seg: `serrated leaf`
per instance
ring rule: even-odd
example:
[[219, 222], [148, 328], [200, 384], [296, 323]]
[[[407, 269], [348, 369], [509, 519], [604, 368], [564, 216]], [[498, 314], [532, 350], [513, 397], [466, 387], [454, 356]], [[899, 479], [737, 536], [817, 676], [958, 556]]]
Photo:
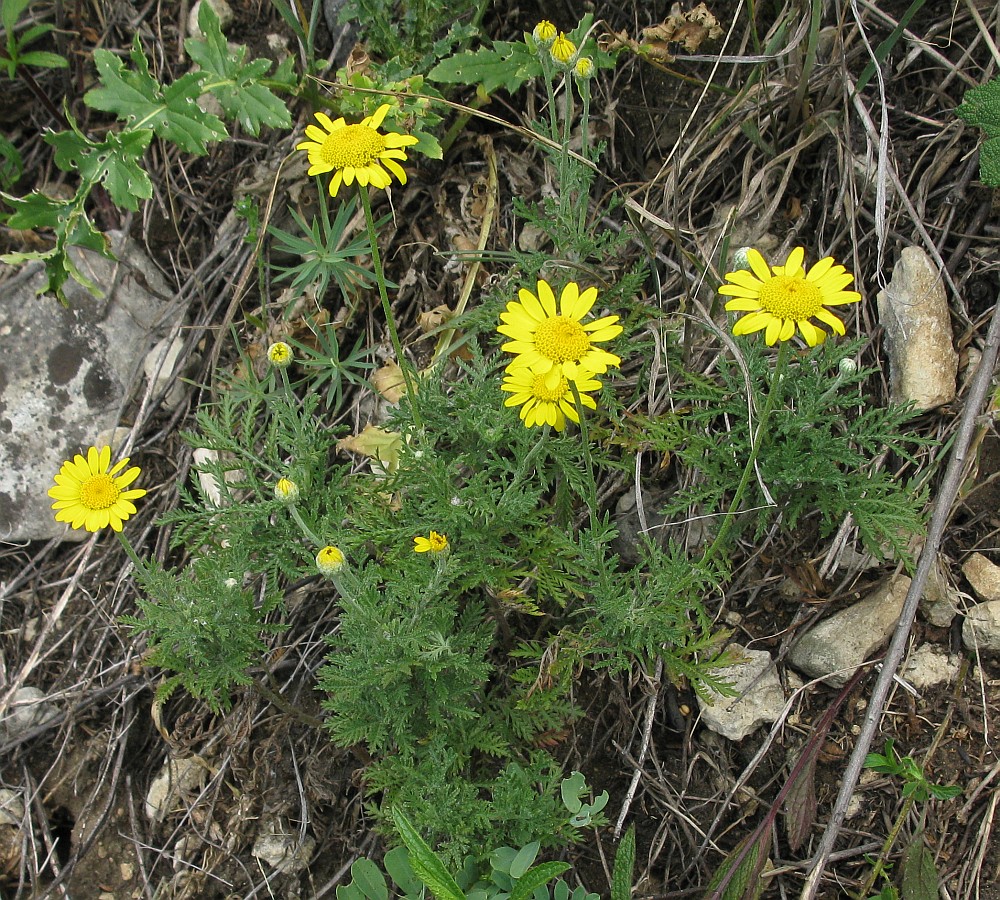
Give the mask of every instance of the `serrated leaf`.
[[631, 900], [636, 852], [634, 825], [630, 825], [620, 842], [615, 856], [611, 886], [611, 900]]
[[984, 129], [990, 137], [1000, 136], [1000, 78], [995, 78], [988, 83], [969, 89], [964, 96], [963, 101], [956, 110], [956, 114], [970, 124]]
[[[761, 851], [770, 841], [771, 828], [764, 828], [760, 833], [754, 834], [740, 843], [722, 862], [712, 878], [704, 900], [757, 900], [763, 890], [763, 883], [759, 876], [767, 859], [766, 854]], [[734, 871], [733, 866], [738, 860]]]
[[798, 850], [807, 838], [816, 819], [817, 803], [815, 788], [815, 769], [822, 742], [817, 740], [807, 744], [803, 752], [812, 754], [804, 768], [790, 787], [783, 804], [783, 809], [786, 835], [790, 848], [794, 851]]
[[73, 131], [46, 134], [44, 140], [55, 148], [55, 163], [64, 171], [78, 171], [82, 178], [92, 183], [102, 182], [115, 205], [134, 211], [138, 209], [140, 200], [152, 198], [152, 186], [147, 174], [138, 162], [145, 152], [153, 136], [151, 129], [131, 129], [119, 133], [108, 133], [105, 140], [100, 143], [93, 142], [75, 128], [72, 122]]
[[5, 137], [0, 134], [0, 189], [7, 189], [14, 185], [20, 178], [23, 172], [23, 160], [17, 148]]
[[467, 900], [464, 893], [438, 856], [425, 842], [401, 809], [392, 807], [392, 816], [397, 829], [410, 854], [410, 862], [414, 872], [439, 900]]
[[475, 51], [465, 51], [441, 61], [428, 73], [427, 78], [432, 81], [471, 85], [481, 84], [486, 93], [490, 94], [502, 87], [512, 94], [531, 78], [543, 75], [539, 56], [523, 42], [511, 42], [495, 41], [492, 48], [481, 48]]
[[188, 73], [166, 87], [161, 86], [149, 73], [148, 62], [136, 36], [130, 55], [135, 68], [131, 70], [125, 68], [123, 61], [109, 51], [98, 49], [94, 51], [94, 60], [103, 86], [89, 91], [84, 96], [85, 103], [92, 108], [115, 114], [135, 128], [150, 128], [161, 138], [172, 141], [185, 151], [199, 155], [207, 154], [207, 143], [220, 141], [227, 137], [225, 126], [219, 118], [202, 110], [195, 101], [202, 93], [203, 73]]
[[292, 122], [285, 104], [259, 81], [271, 67], [271, 60], [259, 59], [244, 63], [247, 48], [242, 45], [231, 51], [221, 30], [218, 17], [210, 3], [202, 3], [199, 8], [198, 23], [205, 40], [190, 38], [185, 41], [185, 48], [192, 59], [210, 76], [202, 88], [214, 95], [228, 114], [239, 121], [244, 129], [257, 137], [263, 124], [272, 127], [291, 128]]
[[517, 880], [510, 894], [510, 900], [528, 900], [537, 888], [544, 886], [552, 879], [560, 875], [569, 869], [570, 865], [565, 862], [551, 861], [537, 866], [528, 870]]
[[903, 855], [901, 893], [902, 900], [935, 900], [939, 895], [939, 876], [934, 863], [933, 855], [926, 844], [922, 832], [909, 843]]

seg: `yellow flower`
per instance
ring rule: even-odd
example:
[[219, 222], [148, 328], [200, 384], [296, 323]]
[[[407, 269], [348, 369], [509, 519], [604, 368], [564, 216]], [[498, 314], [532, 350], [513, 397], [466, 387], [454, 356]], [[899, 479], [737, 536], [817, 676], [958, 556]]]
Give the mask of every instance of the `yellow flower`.
[[274, 487], [274, 494], [276, 499], [285, 503], [293, 503], [299, 496], [299, 489], [296, 483], [287, 478], [281, 478], [276, 483]]
[[336, 197], [341, 184], [350, 185], [355, 180], [362, 185], [386, 189], [391, 183], [393, 174], [402, 185], [406, 183], [406, 173], [396, 160], [404, 161], [408, 158], [402, 148], [417, 143], [417, 137], [391, 132], [381, 134], [378, 130], [391, 106], [383, 103], [374, 114], [363, 119], [361, 123], [348, 125], [342, 117], [334, 121], [322, 112], [316, 112], [315, 117], [323, 127], [309, 124], [304, 131], [309, 140], [299, 143], [295, 148], [307, 152], [310, 165], [308, 175], [314, 175], [334, 172], [329, 189], [330, 196]]
[[271, 344], [267, 350], [267, 357], [270, 363], [277, 368], [286, 368], [293, 362], [293, 353], [291, 348], [286, 342], [280, 341]]
[[414, 552], [419, 553], [440, 553], [448, 548], [449, 544], [446, 536], [437, 532], [432, 530], [426, 538], [422, 536], [414, 537]]
[[783, 265], [768, 267], [760, 253], [752, 248], [746, 252], [750, 271], [742, 270], [727, 273], [725, 277], [729, 283], [719, 287], [719, 293], [734, 298], [726, 303], [726, 310], [749, 313], [736, 322], [733, 328], [734, 335], [743, 335], [765, 330], [765, 341], [769, 345], [792, 338], [797, 326], [809, 347], [824, 341], [828, 334], [809, 320], [815, 318], [839, 335], [845, 334], [844, 322], [825, 307], [860, 302], [861, 294], [843, 289], [853, 281], [853, 276], [830, 257], [820, 260], [806, 272], [803, 268], [804, 248], [798, 247], [791, 251]]
[[557, 36], [557, 31], [553, 23], [547, 20], [541, 20], [535, 27], [532, 34], [533, 38], [538, 44], [544, 47], [550, 46]]
[[59, 473], [55, 475], [55, 486], [48, 490], [48, 495], [56, 501], [53, 505], [56, 521], [69, 523], [73, 529], [85, 528], [88, 532], [96, 532], [109, 526], [117, 532], [122, 531], [122, 523], [137, 511], [132, 502], [148, 493], [143, 489], [125, 490], [140, 475], [140, 467], [133, 467], [122, 472], [129, 462], [128, 458], [123, 459], [110, 468], [111, 450], [106, 446], [99, 450], [95, 447], [89, 448], [86, 459], [78, 453], [72, 461], [64, 462]]
[[[513, 339], [501, 347], [517, 356], [508, 366], [508, 370], [525, 367], [544, 375], [557, 366], [568, 380], [605, 373], [609, 366], [620, 366], [621, 358], [596, 346], [600, 342], [610, 340], [623, 332], [617, 315], [606, 316], [586, 323], [581, 322], [594, 305], [598, 293], [596, 288], [589, 288], [581, 293], [577, 283], [571, 281], [563, 289], [557, 310], [555, 296], [549, 284], [541, 278], [537, 283], [537, 296], [525, 289], [519, 290], [519, 301], [509, 301], [497, 332]], [[587, 372], [582, 376], [578, 374], [579, 366]]]
[[581, 79], [589, 79], [594, 74], [594, 67], [593, 60], [589, 57], [581, 57], [576, 62], [574, 70], [576, 76]]
[[564, 33], [560, 32], [553, 42], [550, 48], [550, 52], [553, 58], [556, 62], [568, 67], [571, 62], [577, 53], [577, 49], [574, 43], [566, 37]]
[[316, 556], [316, 562], [317, 568], [322, 575], [327, 576], [333, 575], [340, 571], [345, 565], [345, 557], [341, 550], [337, 547], [329, 545], [321, 549]]
[[[558, 432], [563, 430], [567, 417], [575, 423], [579, 423], [579, 415], [569, 380], [555, 367], [545, 374], [538, 373], [529, 368], [517, 368], [508, 370], [500, 389], [512, 394], [503, 404], [508, 407], [521, 405], [520, 417], [527, 428], [548, 424]], [[582, 406], [596, 410], [596, 401], [586, 392], [600, 390], [601, 382], [589, 377], [589, 373], [579, 370], [584, 379], [575, 382]]]

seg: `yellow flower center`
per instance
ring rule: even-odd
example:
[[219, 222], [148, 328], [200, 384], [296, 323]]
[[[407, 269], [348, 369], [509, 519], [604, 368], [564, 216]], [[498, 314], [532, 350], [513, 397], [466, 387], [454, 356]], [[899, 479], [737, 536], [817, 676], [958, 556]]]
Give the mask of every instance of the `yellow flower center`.
[[534, 397], [538, 400], [544, 402], [557, 402], [564, 397], [569, 389], [569, 385], [567, 379], [563, 376], [560, 377], [555, 388], [547, 387], [546, 382], [548, 376], [535, 374], [533, 377], [531, 390]]
[[384, 136], [370, 126], [361, 124], [351, 124], [327, 135], [323, 141], [319, 155], [323, 162], [337, 169], [350, 168], [363, 168], [379, 158], [381, 153], [387, 148]]
[[823, 294], [817, 286], [800, 276], [777, 275], [762, 285], [759, 294], [759, 300], [762, 307], [777, 318], [791, 320], [804, 320], [813, 316], [823, 307]]
[[443, 535], [433, 531], [431, 531], [429, 537], [430, 548], [432, 552], [442, 552], [448, 545], [447, 538]]
[[80, 486], [80, 500], [83, 506], [91, 510], [101, 510], [110, 508], [118, 501], [121, 491], [110, 475], [104, 473], [88, 477]]
[[535, 347], [540, 354], [556, 363], [571, 361], [579, 361], [591, 348], [591, 341], [583, 326], [577, 321], [565, 316], [555, 316], [544, 320], [537, 326], [535, 337]]

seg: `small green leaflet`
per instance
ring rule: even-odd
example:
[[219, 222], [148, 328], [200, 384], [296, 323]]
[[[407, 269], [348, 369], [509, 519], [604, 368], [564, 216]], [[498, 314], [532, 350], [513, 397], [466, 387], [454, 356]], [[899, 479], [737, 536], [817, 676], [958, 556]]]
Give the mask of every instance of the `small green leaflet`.
[[541, 64], [537, 53], [523, 42], [512, 42], [494, 41], [493, 47], [459, 53], [440, 62], [426, 75], [429, 80], [443, 83], [474, 84], [481, 83], [486, 93], [491, 94], [502, 87], [512, 94], [528, 80], [542, 74]]
[[204, 73], [187, 73], [165, 88], [150, 75], [148, 62], [136, 36], [130, 55], [135, 66], [135, 70], [127, 70], [121, 60], [108, 50], [96, 49], [93, 55], [103, 86], [89, 91], [84, 96], [85, 103], [92, 108], [116, 114], [120, 119], [127, 120], [133, 129], [150, 128], [160, 137], [175, 142], [182, 150], [199, 155], [207, 154], [207, 143], [221, 141], [227, 137], [225, 126], [219, 118], [202, 110], [195, 101], [203, 93], [202, 84]]
[[971, 125], [981, 128], [986, 133], [980, 152], [980, 177], [985, 184], [995, 187], [1000, 186], [1000, 77], [967, 91], [960, 106], [956, 110], [956, 114]]
[[72, 131], [45, 134], [44, 140], [55, 148], [55, 162], [64, 172], [78, 171], [82, 178], [92, 183], [102, 182], [115, 205], [134, 211], [138, 210], [139, 201], [152, 198], [152, 184], [139, 163], [153, 136], [150, 129], [127, 130], [117, 134], [109, 132], [103, 142], [96, 144], [79, 131], [71, 120]]
[[242, 45], [231, 51], [221, 30], [218, 17], [210, 3], [201, 3], [199, 10], [198, 21], [200, 30], [205, 36], [204, 40], [190, 38], [185, 41], [186, 53], [209, 75], [201, 89], [211, 92], [219, 101], [226, 113], [237, 119], [245, 130], [255, 136], [259, 134], [261, 125], [291, 129], [292, 121], [285, 104], [260, 82], [272, 65], [268, 59], [257, 59], [250, 62], [243, 62], [248, 49]]

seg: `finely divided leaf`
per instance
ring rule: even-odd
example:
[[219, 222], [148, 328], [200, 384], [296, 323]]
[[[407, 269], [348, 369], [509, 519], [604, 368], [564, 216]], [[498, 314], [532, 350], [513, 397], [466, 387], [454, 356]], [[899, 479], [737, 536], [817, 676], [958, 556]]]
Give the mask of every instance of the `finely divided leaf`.
[[203, 73], [188, 73], [164, 89], [150, 74], [148, 63], [136, 36], [130, 56], [135, 66], [134, 70], [127, 70], [122, 61], [109, 51], [98, 49], [93, 52], [102, 85], [87, 92], [83, 100], [90, 107], [115, 114], [135, 128], [150, 128], [161, 138], [172, 141], [185, 151], [199, 155], [207, 154], [207, 143], [223, 140], [227, 135], [225, 126], [219, 118], [203, 111], [195, 102], [202, 92]]
[[227, 114], [237, 119], [245, 130], [256, 136], [262, 126], [291, 128], [292, 122], [285, 104], [260, 82], [272, 65], [267, 58], [244, 62], [247, 50], [243, 45], [231, 51], [221, 30], [218, 17], [209, 3], [201, 3], [199, 10], [199, 28], [205, 36], [205, 40], [190, 38], [185, 41], [185, 48], [193, 60], [210, 76], [202, 88], [217, 97]]
[[636, 852], [634, 825], [630, 825], [625, 834], [622, 838], [615, 856], [611, 886], [611, 900], [631, 900]]

